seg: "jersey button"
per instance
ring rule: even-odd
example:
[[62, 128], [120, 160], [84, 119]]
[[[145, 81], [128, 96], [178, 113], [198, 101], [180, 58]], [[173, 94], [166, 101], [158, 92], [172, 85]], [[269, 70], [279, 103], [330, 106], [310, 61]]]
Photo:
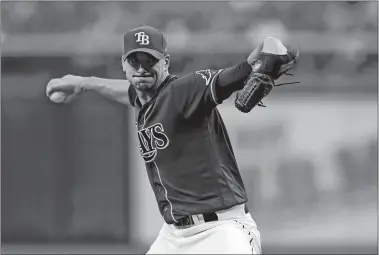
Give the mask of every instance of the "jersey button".
[[168, 211], [168, 206], [164, 206], [163, 211], [166, 212]]
[[156, 185], [156, 190], [159, 192], [163, 191], [162, 190], [162, 186], [158, 185]]

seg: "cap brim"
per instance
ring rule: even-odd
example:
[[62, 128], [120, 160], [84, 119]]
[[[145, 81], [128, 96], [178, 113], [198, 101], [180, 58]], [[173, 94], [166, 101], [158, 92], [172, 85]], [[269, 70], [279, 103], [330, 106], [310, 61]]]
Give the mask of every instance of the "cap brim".
[[155, 58], [160, 59], [164, 58], [164, 54], [156, 50], [155, 50], [148, 48], [136, 48], [138, 49], [134, 49], [129, 51], [125, 54], [126, 57], [132, 53], [137, 52], [145, 52], [150, 54], [154, 56]]

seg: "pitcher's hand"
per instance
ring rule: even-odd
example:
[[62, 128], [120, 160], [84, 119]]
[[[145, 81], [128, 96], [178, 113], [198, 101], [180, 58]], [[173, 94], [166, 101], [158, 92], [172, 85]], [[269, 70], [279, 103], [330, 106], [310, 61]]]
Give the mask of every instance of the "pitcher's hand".
[[66, 97], [63, 103], [69, 103], [84, 91], [83, 85], [84, 77], [72, 75], [66, 75], [61, 78], [57, 78], [51, 79], [48, 83], [46, 87], [46, 96], [50, 98], [51, 94], [55, 92], [62, 92], [66, 94]]

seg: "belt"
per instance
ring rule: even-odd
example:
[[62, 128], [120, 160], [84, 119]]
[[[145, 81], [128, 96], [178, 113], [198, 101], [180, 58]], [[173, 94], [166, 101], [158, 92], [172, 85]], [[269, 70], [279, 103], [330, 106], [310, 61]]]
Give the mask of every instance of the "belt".
[[[173, 224], [176, 227], [185, 227], [195, 225], [199, 225], [197, 224], [208, 222], [216, 221], [220, 220], [218, 214], [222, 214], [220, 213], [228, 210], [228, 209], [223, 211], [208, 213], [192, 215], [185, 216], [185, 217], [181, 219], [177, 222]], [[246, 215], [249, 211], [247, 207], [246, 203], [238, 206], [243, 206]], [[230, 209], [232, 210], [234, 207]]]

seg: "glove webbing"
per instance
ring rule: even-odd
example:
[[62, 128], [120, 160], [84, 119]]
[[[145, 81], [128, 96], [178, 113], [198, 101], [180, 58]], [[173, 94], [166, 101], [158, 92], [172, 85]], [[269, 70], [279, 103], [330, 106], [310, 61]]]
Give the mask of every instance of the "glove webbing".
[[[295, 82], [290, 82], [286, 83], [274, 84], [273, 86], [277, 87], [278, 86], [293, 84], [301, 83], [298, 81]], [[258, 104], [258, 106], [265, 107], [266, 107], [261, 100]], [[295, 75], [288, 73], [284, 73], [284, 75], [293, 76]]]
[[[266, 107], [261, 100], [270, 93], [273, 87], [291, 84], [301, 83], [297, 81], [295, 82], [282, 83], [278, 84], [274, 84], [274, 80], [269, 76], [264, 74], [258, 73], [253, 73], [246, 82], [244, 88], [238, 93], [236, 97], [235, 104], [236, 108], [245, 113], [249, 112], [257, 105], [262, 107]], [[294, 76], [286, 72], [285, 75], [289, 75]]]
[[246, 82], [244, 87], [237, 95], [235, 102], [235, 106], [242, 112], [246, 113], [250, 111], [257, 105], [264, 106], [261, 100], [264, 97], [269, 94], [273, 86], [273, 81], [271, 77], [267, 75], [258, 73], [253, 73]]

